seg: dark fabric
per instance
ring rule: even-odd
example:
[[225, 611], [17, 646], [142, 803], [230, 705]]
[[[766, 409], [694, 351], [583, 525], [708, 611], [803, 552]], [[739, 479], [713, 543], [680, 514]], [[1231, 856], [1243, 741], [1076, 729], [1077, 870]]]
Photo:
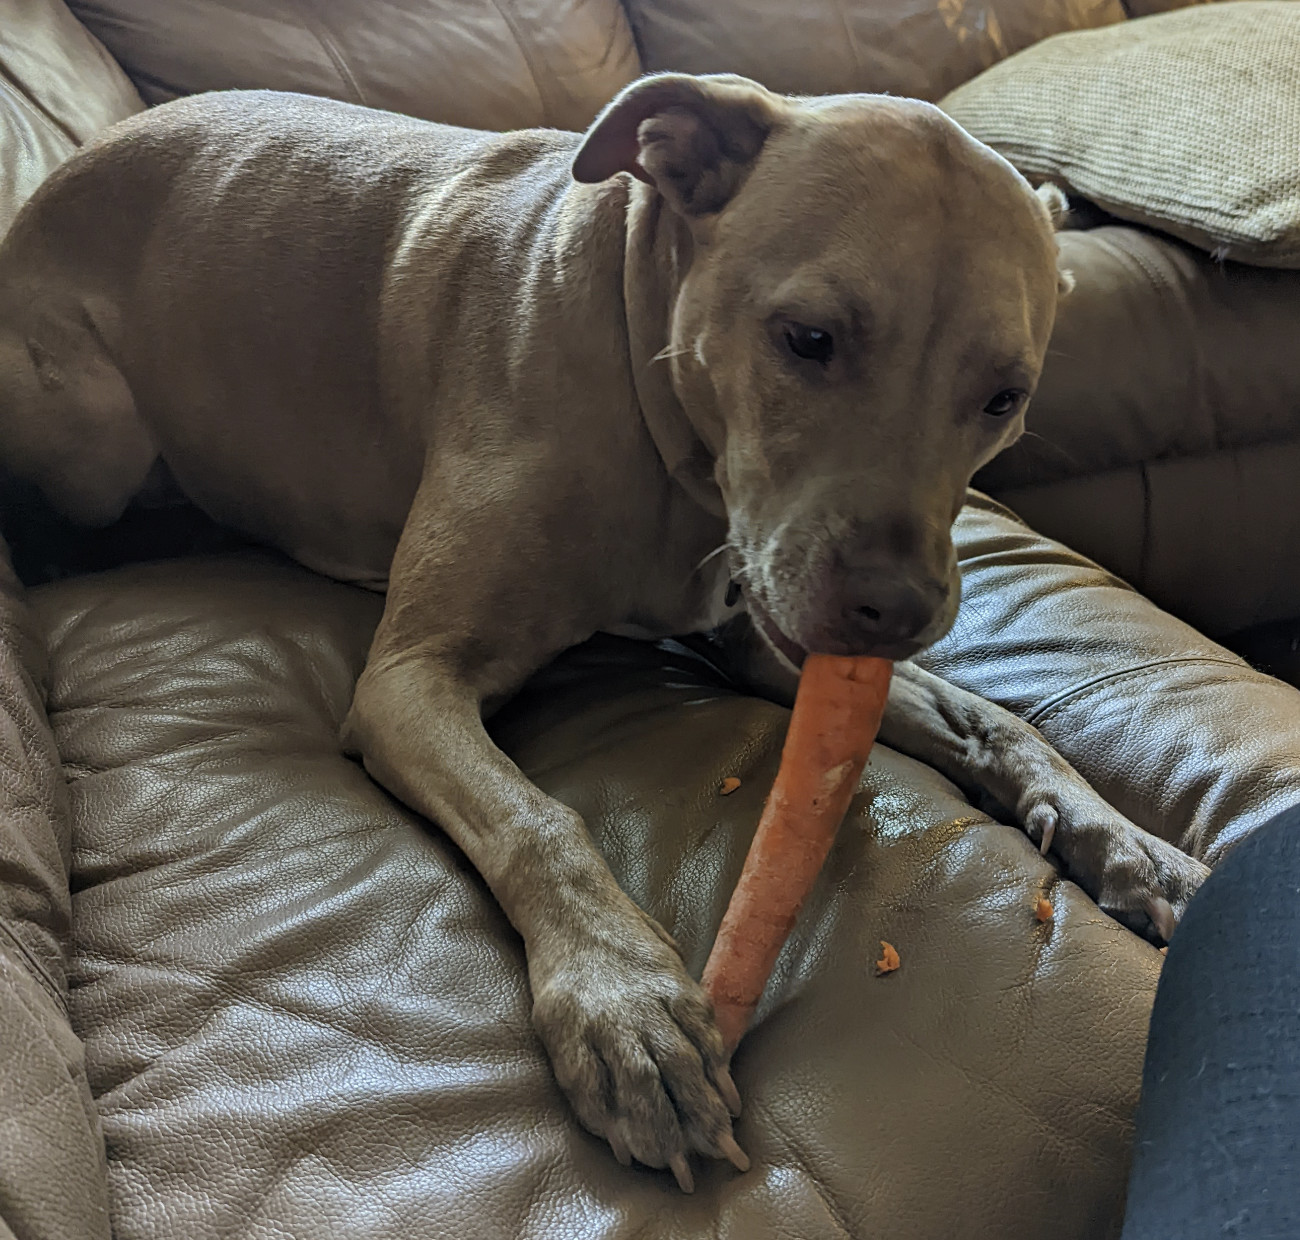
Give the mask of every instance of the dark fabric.
[[1171, 943], [1152, 1013], [1123, 1240], [1292, 1240], [1300, 1234], [1300, 928], [1300, 808], [1286, 810], [1230, 853], [1196, 896]]

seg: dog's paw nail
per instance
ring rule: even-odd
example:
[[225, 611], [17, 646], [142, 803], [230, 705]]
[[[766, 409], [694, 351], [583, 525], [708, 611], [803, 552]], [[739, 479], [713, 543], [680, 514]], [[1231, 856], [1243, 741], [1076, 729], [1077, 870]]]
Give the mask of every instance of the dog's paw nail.
[[718, 1069], [715, 1074], [715, 1083], [719, 1092], [733, 1119], [741, 1115], [742, 1105], [741, 1098], [728, 1069], [723, 1067]]
[[1154, 896], [1147, 899], [1145, 906], [1148, 916], [1162, 939], [1168, 942], [1172, 936], [1176, 927], [1177, 921], [1171, 905], [1168, 900], [1161, 896]]
[[718, 1141], [718, 1146], [731, 1164], [742, 1173], [748, 1171], [751, 1165], [750, 1160], [738, 1144], [732, 1134], [726, 1133]]
[[669, 1165], [682, 1192], [689, 1194], [693, 1193], [694, 1189], [693, 1175], [685, 1157], [681, 1154], [675, 1154], [669, 1160]]
[[1057, 814], [1053, 811], [1049, 811], [1045, 816], [1039, 846], [1040, 855], [1046, 856], [1050, 850], [1053, 842], [1057, 826]]

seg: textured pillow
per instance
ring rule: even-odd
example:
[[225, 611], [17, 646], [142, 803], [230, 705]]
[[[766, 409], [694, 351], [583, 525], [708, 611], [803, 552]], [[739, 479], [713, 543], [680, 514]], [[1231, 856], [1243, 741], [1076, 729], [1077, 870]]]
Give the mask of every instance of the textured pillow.
[[1047, 40], [1001, 63], [947, 96], [941, 106], [975, 136], [997, 149], [1027, 176], [1052, 179], [1123, 219], [1159, 228], [1222, 257], [1265, 266], [1300, 267], [1300, 4], [1290, 0], [1238, 0], [1144, 18], [1096, 31], [1070, 32]]

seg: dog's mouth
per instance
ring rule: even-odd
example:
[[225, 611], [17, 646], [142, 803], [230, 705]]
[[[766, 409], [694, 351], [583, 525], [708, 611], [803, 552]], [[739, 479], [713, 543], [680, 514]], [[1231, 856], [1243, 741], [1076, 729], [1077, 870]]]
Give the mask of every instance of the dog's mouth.
[[[799, 673], [811, 650], [786, 633], [751, 592], [745, 591], [746, 609], [753, 623], [769, 646], [794, 672]], [[861, 656], [866, 655], [898, 661], [909, 659], [925, 648], [928, 643], [918, 640], [905, 640], [857, 645], [835, 640], [827, 640], [824, 652], [841, 656]]]
[[797, 672], [801, 670], [803, 664], [809, 653], [807, 649], [786, 635], [765, 610], [751, 595], [746, 595], [746, 607], [757, 629], [775, 652]]

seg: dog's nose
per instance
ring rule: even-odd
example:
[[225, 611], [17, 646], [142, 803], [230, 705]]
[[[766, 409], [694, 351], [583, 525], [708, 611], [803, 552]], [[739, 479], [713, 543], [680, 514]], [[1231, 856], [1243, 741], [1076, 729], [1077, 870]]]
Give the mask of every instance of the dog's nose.
[[885, 647], [903, 645], [913, 641], [931, 624], [947, 597], [947, 587], [938, 581], [918, 580], [901, 572], [875, 572], [852, 581], [845, 590], [842, 608], [843, 623], [856, 644]]

